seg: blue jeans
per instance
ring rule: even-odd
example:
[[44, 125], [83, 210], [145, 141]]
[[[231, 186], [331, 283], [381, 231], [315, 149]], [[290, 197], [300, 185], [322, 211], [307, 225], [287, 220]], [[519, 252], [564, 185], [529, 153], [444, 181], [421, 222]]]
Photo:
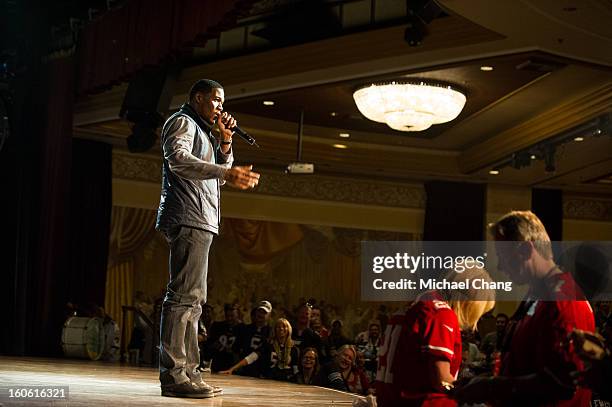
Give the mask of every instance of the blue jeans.
[[170, 248], [169, 264], [170, 278], [162, 307], [162, 313], [160, 327], [160, 381], [162, 386], [182, 383], [188, 381], [199, 381], [201, 375], [195, 370], [200, 362], [197, 335], [198, 323], [202, 310], [201, 304], [207, 301], [207, 275], [209, 250], [213, 239], [213, 234], [207, 231], [184, 226], [176, 226], [164, 233]]

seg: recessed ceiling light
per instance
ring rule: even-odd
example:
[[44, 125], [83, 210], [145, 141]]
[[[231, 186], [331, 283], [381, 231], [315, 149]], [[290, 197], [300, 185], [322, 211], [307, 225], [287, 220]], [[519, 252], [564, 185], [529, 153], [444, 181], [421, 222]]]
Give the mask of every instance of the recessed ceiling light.
[[348, 133], [339, 133], [339, 137], [344, 138], [349, 138], [350, 136], [350, 134]]
[[267, 101], [263, 101], [263, 104], [266, 106], [272, 106], [276, 103], [274, 101], [266, 100]]
[[348, 148], [348, 146], [344, 144], [333, 144], [333, 147], [336, 148], [340, 149], [344, 149]]
[[531, 161], [532, 160], [533, 160], [537, 159], [537, 156], [533, 154], [530, 156]]
[[484, 65], [486, 66], [481, 66], [480, 69], [482, 71], [490, 71], [494, 70], [494, 67], [492, 66], [488, 66]]
[[579, 142], [580, 142], [584, 141], [584, 137], [577, 136], [579, 137], [575, 137], [574, 140], [574, 141]]
[[493, 169], [489, 171], [489, 174], [492, 175], [497, 175], [501, 172], [500, 171], [496, 169]]
[[330, 112], [330, 116], [335, 117], [337, 116], [337, 112]]

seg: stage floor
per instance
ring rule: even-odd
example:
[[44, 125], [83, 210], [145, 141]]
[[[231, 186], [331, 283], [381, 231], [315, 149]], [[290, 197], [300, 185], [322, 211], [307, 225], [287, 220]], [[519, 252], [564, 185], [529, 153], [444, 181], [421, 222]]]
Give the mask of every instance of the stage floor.
[[[224, 392], [223, 396], [206, 399], [186, 399], [161, 397], [157, 369], [73, 359], [53, 359], [6, 357], [0, 355], [0, 385], [3, 394], [0, 400], [0, 405], [107, 406], [133, 406], [190, 405], [225, 407], [248, 406], [350, 406], [356, 396], [341, 392], [314, 386], [306, 386], [238, 376], [208, 375], [204, 376], [207, 382], [223, 387]], [[24, 386], [68, 386], [69, 393], [67, 401], [38, 401], [16, 402], [10, 401], [3, 395], [8, 393], [7, 388]]]

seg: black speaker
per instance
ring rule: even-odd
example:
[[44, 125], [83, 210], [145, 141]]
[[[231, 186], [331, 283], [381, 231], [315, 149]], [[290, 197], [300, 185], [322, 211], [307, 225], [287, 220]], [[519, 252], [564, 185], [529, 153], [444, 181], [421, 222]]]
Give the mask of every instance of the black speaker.
[[132, 133], [127, 139], [128, 149], [132, 152], [143, 152], [148, 150], [154, 145], [157, 138], [156, 130], [161, 125], [170, 105], [178, 74], [177, 70], [164, 66], [148, 66], [139, 72], [131, 79], [124, 97], [119, 116], [133, 123]]
[[161, 114], [165, 114], [169, 108], [176, 79], [176, 75], [171, 72], [169, 68], [160, 66], [148, 66], [139, 72], [131, 79], [123, 101], [119, 116], [133, 122], [131, 118], [142, 112], [157, 112]]

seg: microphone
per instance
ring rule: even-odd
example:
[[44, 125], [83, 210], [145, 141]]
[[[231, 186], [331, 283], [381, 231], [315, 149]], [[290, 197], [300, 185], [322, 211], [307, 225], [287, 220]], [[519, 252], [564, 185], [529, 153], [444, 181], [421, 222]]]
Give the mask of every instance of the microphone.
[[[234, 126], [236, 127], [230, 128], [231, 131], [239, 136], [246, 142], [250, 145], [254, 145], [258, 147], [259, 149], [259, 145], [255, 142], [257, 141], [245, 131], [238, 126]], [[221, 111], [224, 112], [226, 111]]]
[[245, 131], [238, 126], [229, 129], [239, 136], [250, 145], [254, 145], [258, 147], [259, 147], [255, 139], [251, 136]]

